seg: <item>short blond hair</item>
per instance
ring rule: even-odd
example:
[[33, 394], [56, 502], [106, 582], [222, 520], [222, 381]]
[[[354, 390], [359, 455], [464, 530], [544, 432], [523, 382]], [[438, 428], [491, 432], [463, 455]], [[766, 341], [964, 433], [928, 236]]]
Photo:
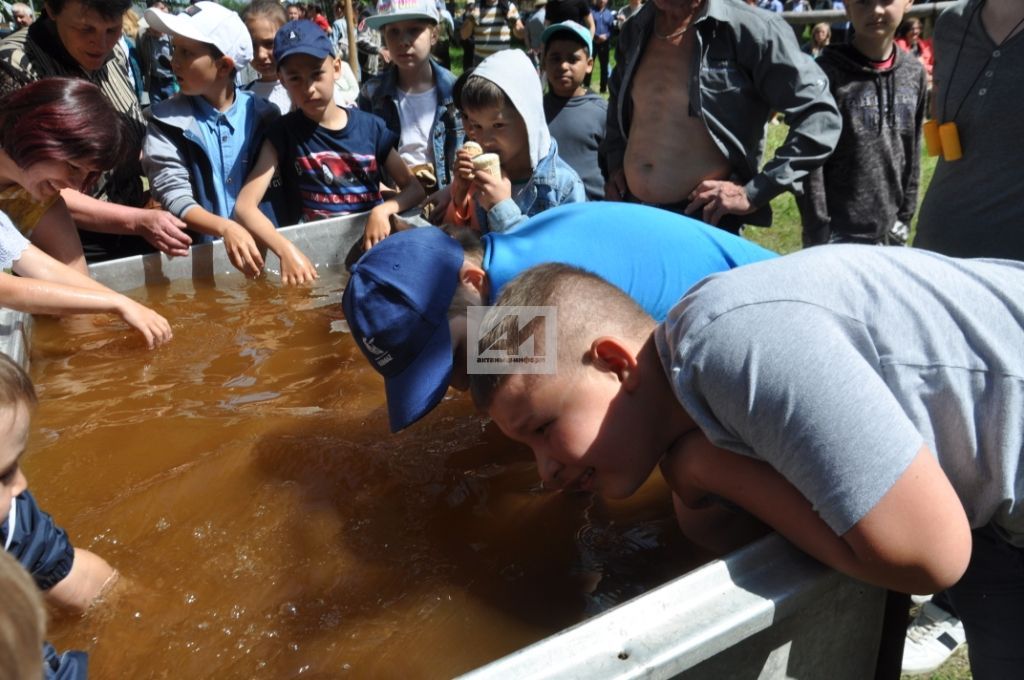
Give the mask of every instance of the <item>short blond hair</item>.
[[32, 381], [23, 368], [5, 354], [0, 353], [0, 407], [16, 408], [19, 404], [31, 408], [36, 406], [38, 402], [37, 396]]
[[0, 678], [14, 680], [42, 677], [42, 648], [45, 632], [46, 620], [41, 593], [26, 570], [9, 554], [0, 549], [0, 592], [2, 592], [3, 604], [0, 608]]
[[[598, 337], [605, 335], [640, 340], [646, 339], [655, 325], [654, 319], [635, 301], [622, 290], [597, 275], [580, 268], [560, 263], [549, 263], [533, 267], [520, 274], [505, 286], [494, 307], [515, 306], [554, 306], [557, 310], [557, 351], [558, 371], [572, 370], [586, 363], [585, 356], [590, 343]], [[470, 390], [477, 409], [488, 410], [497, 392], [506, 381], [509, 374], [471, 374]], [[536, 350], [543, 351], [544, 332], [535, 332]], [[530, 377], [544, 379], [543, 375]]]

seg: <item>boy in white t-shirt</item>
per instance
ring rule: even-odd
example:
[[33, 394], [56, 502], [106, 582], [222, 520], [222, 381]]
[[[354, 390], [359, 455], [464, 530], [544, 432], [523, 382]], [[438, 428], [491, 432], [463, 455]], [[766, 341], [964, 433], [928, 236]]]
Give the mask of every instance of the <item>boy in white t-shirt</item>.
[[377, 14], [365, 20], [370, 27], [380, 30], [385, 44], [392, 56], [392, 65], [383, 73], [367, 81], [362, 88], [358, 102], [359, 107], [384, 119], [389, 129], [399, 135], [398, 152], [428, 192], [447, 186], [451, 181], [456, 152], [463, 140], [462, 124], [453, 97], [454, 75], [431, 59], [431, 52], [438, 39], [438, 14], [434, 0], [380, 0]]

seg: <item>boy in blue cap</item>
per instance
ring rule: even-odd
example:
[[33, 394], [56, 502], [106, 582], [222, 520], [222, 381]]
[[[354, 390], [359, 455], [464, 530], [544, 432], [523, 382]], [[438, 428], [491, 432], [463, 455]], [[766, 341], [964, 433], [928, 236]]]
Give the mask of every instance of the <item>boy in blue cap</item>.
[[607, 100], [588, 89], [584, 82], [593, 69], [593, 44], [589, 30], [572, 20], [547, 26], [541, 37], [543, 48], [541, 63], [548, 85], [548, 90], [543, 99], [545, 117], [552, 137], [557, 141], [560, 157], [577, 172], [584, 183], [588, 200], [603, 200], [605, 177], [599, 158], [599, 149], [605, 137], [607, 110]]
[[[295, 110], [279, 119], [270, 129], [255, 166], [239, 197], [237, 212], [243, 224], [281, 259], [281, 277], [284, 284], [308, 282], [318, 277], [314, 266], [294, 244], [280, 235], [258, 209], [258, 203], [279, 170], [285, 195], [295, 212], [287, 217], [288, 223], [317, 220], [343, 214], [370, 211], [364, 233], [363, 246], [368, 249], [390, 233], [389, 216], [416, 206], [426, 195], [396, 151], [397, 137], [379, 117], [359, 110], [339, 108], [334, 100], [334, 82], [340, 73], [340, 65], [327, 34], [311, 21], [299, 20], [284, 24], [275, 36], [274, 56]], [[380, 187], [385, 172], [399, 185], [399, 193], [385, 200]]]
[[347, 323], [366, 358], [384, 376], [391, 430], [398, 431], [417, 421], [441, 401], [449, 385], [466, 390], [466, 307], [492, 304], [506, 283], [529, 266], [552, 261], [578, 265], [600, 274], [622, 288], [655, 318], [661, 319], [688, 288], [707, 275], [771, 257], [775, 254], [739, 237], [677, 214], [636, 204], [618, 203], [580, 203], [553, 208], [531, 219], [512, 231], [478, 236], [468, 228], [460, 229], [455, 240], [436, 228], [413, 229], [393, 235], [363, 256], [353, 267], [342, 300]]

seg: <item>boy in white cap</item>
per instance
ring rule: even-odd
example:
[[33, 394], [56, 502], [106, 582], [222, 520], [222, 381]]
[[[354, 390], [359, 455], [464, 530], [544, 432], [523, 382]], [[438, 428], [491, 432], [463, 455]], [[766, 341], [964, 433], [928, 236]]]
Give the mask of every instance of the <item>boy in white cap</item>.
[[450, 185], [457, 148], [461, 147], [463, 134], [461, 122], [453, 97], [454, 75], [430, 57], [438, 39], [439, 16], [435, 0], [379, 0], [376, 15], [366, 18], [366, 25], [379, 31], [391, 55], [391, 64], [383, 73], [368, 80], [362, 87], [358, 102], [360, 108], [383, 118], [391, 131], [399, 135], [398, 152], [427, 192]]
[[[223, 238], [232, 264], [248, 276], [258, 276], [262, 268], [262, 254], [251, 234], [233, 219], [236, 199], [257, 156], [270, 123], [280, 115], [275, 106], [235, 86], [235, 74], [252, 60], [252, 42], [244, 23], [234, 11], [204, 0], [175, 15], [151, 8], [144, 15], [150, 26], [171, 36], [174, 49], [171, 66], [180, 87], [178, 95], [152, 106], [143, 153], [143, 166], [148, 176], [153, 196], [200, 235], [193, 243]], [[278, 192], [269, 192], [261, 210], [277, 223], [271, 201]]]

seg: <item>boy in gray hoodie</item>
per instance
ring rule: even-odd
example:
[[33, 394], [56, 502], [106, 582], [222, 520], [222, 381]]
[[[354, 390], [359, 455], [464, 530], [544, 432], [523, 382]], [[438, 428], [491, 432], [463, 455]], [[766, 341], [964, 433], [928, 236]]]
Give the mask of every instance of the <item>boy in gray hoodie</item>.
[[873, 0], [848, 4], [846, 10], [856, 31], [851, 43], [827, 46], [816, 61], [826, 74], [842, 118], [842, 130], [836, 150], [824, 165], [810, 173], [800, 205], [805, 246], [836, 242], [905, 245], [909, 235], [909, 225], [917, 206], [919, 175], [919, 143], [924, 116], [927, 84], [925, 71], [918, 61], [894, 45], [894, 34], [912, 0], [898, 0], [887, 4]]

